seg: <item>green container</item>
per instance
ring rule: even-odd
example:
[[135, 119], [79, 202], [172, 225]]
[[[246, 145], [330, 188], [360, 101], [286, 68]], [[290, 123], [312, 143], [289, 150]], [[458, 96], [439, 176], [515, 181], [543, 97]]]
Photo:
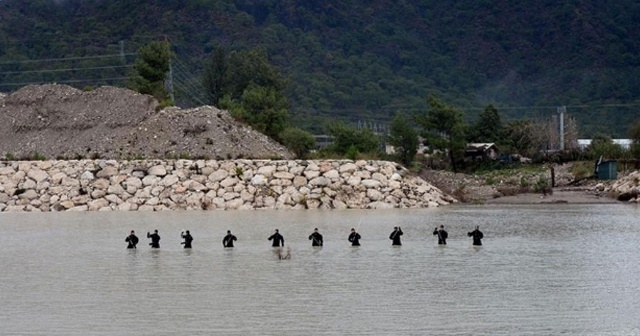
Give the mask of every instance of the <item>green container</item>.
[[597, 170], [597, 175], [598, 179], [605, 180], [612, 180], [617, 179], [617, 161], [613, 160], [609, 160], [611, 161], [604, 161], [599, 164]]

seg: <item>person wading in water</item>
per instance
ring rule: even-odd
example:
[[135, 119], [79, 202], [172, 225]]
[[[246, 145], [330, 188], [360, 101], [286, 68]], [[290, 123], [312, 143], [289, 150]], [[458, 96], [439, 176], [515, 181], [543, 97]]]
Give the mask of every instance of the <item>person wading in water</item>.
[[184, 240], [184, 242], [180, 243], [184, 245], [184, 248], [192, 248], [192, 244], [193, 238], [190, 234], [189, 230], [186, 230], [186, 235], [185, 232], [183, 232], [181, 234], [181, 238], [185, 239]]
[[275, 233], [268, 238], [268, 240], [273, 240], [272, 247], [284, 247], [284, 239], [282, 235], [280, 234], [278, 229], [275, 229]]
[[473, 237], [473, 245], [476, 246], [481, 246], [482, 244], [481, 239], [483, 239], [483, 233], [479, 230], [479, 226], [476, 226], [476, 228], [474, 231], [470, 232], [468, 232], [468, 236], [471, 237]]
[[130, 249], [136, 249], [136, 246], [139, 240], [137, 236], [136, 237], [135, 232], [133, 229], [130, 233], [130, 235], [125, 238], [125, 242], [129, 243], [128, 244], [127, 248]]
[[389, 239], [392, 240], [392, 245], [397, 246], [398, 246], [402, 245], [401, 240], [401, 236], [404, 234], [399, 226], [395, 226], [397, 227], [394, 227], [394, 231], [390, 234]]
[[361, 237], [359, 233], [358, 234], [354, 228], [353, 229], [352, 227], [351, 232], [348, 238], [348, 241], [352, 243], [352, 246], [360, 246], [359, 239], [360, 241]]
[[446, 245], [446, 239], [448, 238], [448, 234], [443, 225], [441, 225], [440, 228], [436, 228], [433, 233], [433, 235], [437, 235], [438, 237], [438, 244], [441, 245]]
[[312, 246], [323, 246], [323, 235], [318, 232], [318, 228], [315, 228], [313, 233], [309, 236], [309, 240], [312, 240]]
[[153, 234], [147, 233], [147, 238], [150, 238], [152, 243], [148, 244], [152, 247], [150, 248], [160, 248], [159, 242], [161, 239], [161, 238], [158, 233], [158, 230], [156, 229]]
[[223, 243], [223, 247], [228, 248], [234, 247], [234, 241], [238, 240], [237, 239], [236, 236], [232, 234], [230, 230], [228, 230], [227, 233], [227, 235], [223, 238], [222, 243]]

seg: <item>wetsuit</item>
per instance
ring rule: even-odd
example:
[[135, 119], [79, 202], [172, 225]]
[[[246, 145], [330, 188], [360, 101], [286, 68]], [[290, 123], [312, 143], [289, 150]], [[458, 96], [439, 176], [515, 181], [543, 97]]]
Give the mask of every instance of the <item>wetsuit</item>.
[[482, 244], [481, 240], [483, 237], [483, 233], [478, 229], [473, 230], [475, 231], [469, 232], [468, 231], [468, 236], [473, 237], [473, 245], [477, 246], [481, 246]]
[[278, 233], [274, 233], [273, 235], [268, 238], [268, 240], [273, 240], [272, 248], [273, 247], [278, 247], [283, 246], [284, 248], [284, 239], [282, 235]]
[[125, 238], [125, 242], [128, 242], [128, 244], [127, 248], [130, 249], [135, 249], [137, 244], [139, 240], [137, 236], [134, 234], [130, 234], [129, 236]]
[[238, 239], [234, 235], [230, 233], [223, 238], [222, 244], [223, 242], [223, 247], [234, 247], [234, 243], [232, 243]]
[[348, 241], [352, 243], [352, 246], [360, 246], [359, 239], [360, 241], [361, 237], [360, 234], [356, 232], [353, 232], [349, 235], [348, 240]]
[[438, 244], [441, 245], [446, 245], [446, 240], [448, 237], [448, 233], [444, 229], [440, 229], [442, 230], [435, 229], [433, 233], [433, 235], [437, 235], [438, 237]]
[[390, 234], [389, 239], [393, 240], [392, 245], [402, 245], [401, 241], [401, 237], [403, 234], [402, 230], [399, 228], [397, 228]]
[[309, 236], [309, 240], [312, 240], [312, 246], [323, 246], [323, 237], [320, 233], [316, 232], [314, 232]]
[[192, 248], [192, 244], [193, 238], [190, 234], [191, 233], [187, 233], [181, 235], [184, 240], [183, 245], [184, 243], [184, 248]]
[[146, 237], [151, 239], [151, 243], [149, 245], [153, 248], [160, 248], [159, 242], [161, 238], [160, 237], [157, 233], [151, 234], [148, 232]]

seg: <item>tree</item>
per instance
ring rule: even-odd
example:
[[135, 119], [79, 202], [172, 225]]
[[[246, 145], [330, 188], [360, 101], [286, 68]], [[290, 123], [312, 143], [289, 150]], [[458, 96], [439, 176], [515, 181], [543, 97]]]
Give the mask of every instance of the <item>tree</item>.
[[256, 49], [248, 51], [234, 51], [226, 55], [222, 49], [218, 48], [205, 70], [205, 77], [203, 81], [209, 94], [212, 103], [220, 108], [228, 109], [234, 117], [247, 123], [257, 130], [278, 141], [282, 132], [288, 125], [288, 113], [289, 105], [283, 91], [286, 87], [287, 81], [280, 73], [278, 69], [270, 64], [263, 49]]
[[442, 150], [447, 151], [453, 171], [457, 173], [457, 163], [463, 160], [464, 152], [466, 145], [464, 130], [465, 125], [462, 119], [462, 112], [454, 107], [446, 105], [438, 98], [430, 95], [428, 99], [429, 109], [426, 114], [416, 117], [416, 122], [423, 127], [423, 135], [427, 140], [430, 146]]
[[399, 160], [406, 166], [410, 166], [414, 159], [418, 146], [418, 134], [402, 113], [397, 113], [391, 121], [389, 142], [395, 147], [396, 154]]
[[280, 72], [278, 68], [270, 64], [265, 50], [260, 48], [246, 51], [232, 51], [228, 53], [219, 46], [211, 56], [209, 61], [205, 66], [203, 84], [209, 95], [210, 103], [216, 106], [224, 96], [229, 96], [232, 101], [237, 101], [241, 99], [245, 91], [251, 87], [267, 87], [275, 89], [275, 91], [284, 96], [283, 91], [287, 86], [288, 81]]
[[620, 145], [614, 143], [611, 137], [602, 133], [598, 133], [593, 136], [591, 144], [586, 148], [591, 154], [593, 158], [597, 159], [601, 157], [608, 158], [618, 158], [622, 157], [624, 150]]
[[226, 52], [223, 48], [217, 47], [214, 52], [204, 70], [203, 84], [207, 91], [209, 103], [217, 107], [219, 102], [222, 99], [225, 93], [225, 82], [227, 74], [228, 64]]
[[471, 139], [473, 142], [488, 143], [498, 143], [504, 140], [504, 130], [499, 113], [493, 105], [488, 105], [480, 115], [475, 127], [471, 131], [472, 135]]
[[316, 142], [314, 136], [310, 133], [301, 129], [293, 127], [288, 127], [281, 133], [280, 138], [283, 144], [296, 155], [297, 158], [304, 159], [311, 150], [315, 148]]
[[138, 51], [138, 56], [133, 67], [136, 73], [131, 85], [133, 90], [145, 94], [149, 94], [155, 97], [165, 106], [173, 104], [170, 100], [169, 93], [165, 86], [165, 79], [170, 67], [170, 62], [172, 55], [169, 42], [163, 41], [155, 41], [140, 47]]
[[288, 104], [286, 98], [280, 94], [272, 87], [267, 87], [253, 86], [246, 89], [240, 99], [234, 101], [228, 95], [223, 98], [220, 103], [221, 108], [230, 110], [231, 114], [236, 118], [249, 124], [257, 130], [274, 139], [280, 141], [279, 135], [286, 127], [288, 123]]
[[337, 154], [345, 155], [349, 152], [351, 152], [350, 158], [352, 158], [359, 153], [374, 153], [378, 151], [379, 141], [376, 135], [371, 130], [367, 128], [359, 130], [342, 122], [339, 121], [328, 124], [327, 131], [333, 138], [333, 143], [329, 146], [328, 150]]

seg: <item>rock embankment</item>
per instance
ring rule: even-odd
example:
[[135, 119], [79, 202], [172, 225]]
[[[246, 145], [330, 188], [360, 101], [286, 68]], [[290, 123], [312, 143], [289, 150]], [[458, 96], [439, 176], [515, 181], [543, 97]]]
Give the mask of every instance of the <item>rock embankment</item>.
[[69, 161], [12, 161], [0, 163], [0, 211], [132, 211], [235, 209], [286, 209], [411, 208], [434, 207], [455, 202], [455, 200], [423, 180], [410, 174], [402, 167], [392, 162], [380, 161], [314, 161], [230, 160], [224, 161], [206, 160], [152, 160], [130, 161], [100, 160], [73, 160]]
[[601, 188], [607, 193], [617, 197], [617, 199], [623, 201], [627, 201], [631, 203], [640, 203], [640, 171], [635, 171], [620, 178], [614, 182], [611, 186], [607, 187], [603, 185], [599, 186]]

